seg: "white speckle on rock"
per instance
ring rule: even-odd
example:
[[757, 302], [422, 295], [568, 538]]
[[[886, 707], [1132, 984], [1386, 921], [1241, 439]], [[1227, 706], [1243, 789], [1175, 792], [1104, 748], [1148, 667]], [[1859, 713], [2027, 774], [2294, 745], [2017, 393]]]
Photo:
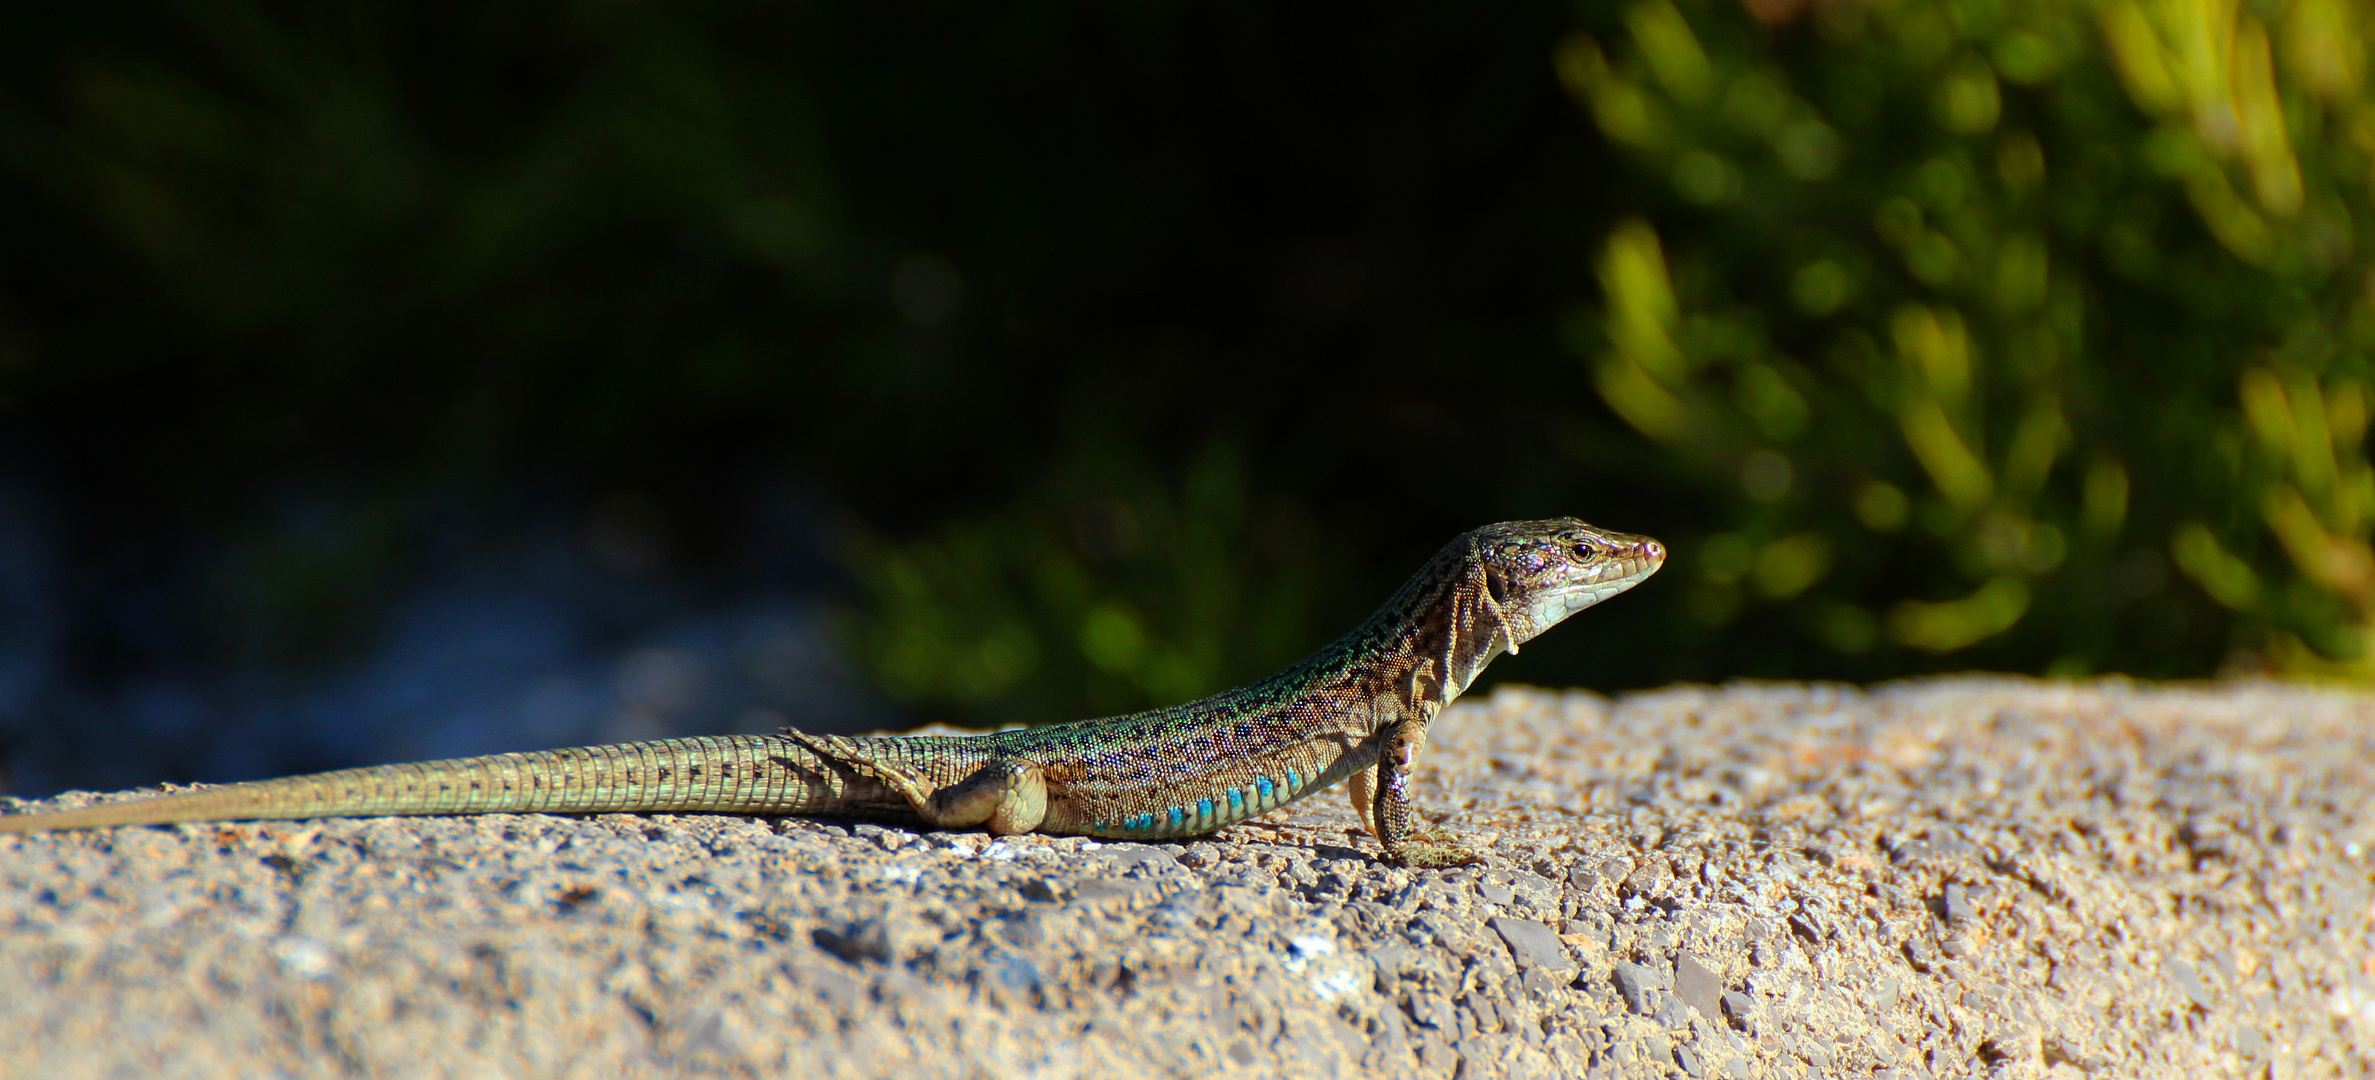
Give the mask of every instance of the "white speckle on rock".
[[319, 980], [329, 977], [334, 967], [334, 958], [329, 947], [322, 942], [309, 937], [292, 936], [281, 939], [273, 944], [272, 951], [283, 973], [292, 978], [306, 980]]

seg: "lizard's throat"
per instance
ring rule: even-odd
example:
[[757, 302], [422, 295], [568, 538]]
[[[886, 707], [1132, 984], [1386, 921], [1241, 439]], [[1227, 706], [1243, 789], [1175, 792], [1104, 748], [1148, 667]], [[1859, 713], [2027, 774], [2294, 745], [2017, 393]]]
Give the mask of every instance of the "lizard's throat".
[[1573, 615], [1632, 588], [1655, 572], [1661, 563], [1642, 560], [1623, 564], [1613, 573], [1602, 579], [1558, 589], [1545, 590], [1522, 605], [1522, 612], [1511, 619], [1514, 640], [1521, 644], [1545, 632]]

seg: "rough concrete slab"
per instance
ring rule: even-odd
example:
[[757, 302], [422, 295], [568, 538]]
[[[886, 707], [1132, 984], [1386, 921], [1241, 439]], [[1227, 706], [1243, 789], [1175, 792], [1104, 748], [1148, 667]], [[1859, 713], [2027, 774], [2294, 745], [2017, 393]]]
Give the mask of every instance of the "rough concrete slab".
[[2364, 1076], [2375, 1053], [2375, 696], [2263, 683], [2176, 687], [1957, 679], [1862, 690], [1786, 684], [1677, 689], [1622, 698], [1510, 689], [1447, 714], [1421, 764], [1422, 803], [1490, 853], [1484, 867], [1423, 873], [1379, 867], [1339, 797], [1192, 844], [1143, 846], [736, 818], [503, 816], [156, 827], [0, 838], [0, 1073], [29, 1077], [1396, 1075], [1431, 1076]]

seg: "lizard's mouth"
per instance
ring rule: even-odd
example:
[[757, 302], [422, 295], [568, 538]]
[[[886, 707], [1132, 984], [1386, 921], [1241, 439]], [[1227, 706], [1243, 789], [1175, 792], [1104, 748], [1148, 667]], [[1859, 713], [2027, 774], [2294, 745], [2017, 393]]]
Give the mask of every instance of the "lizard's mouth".
[[1656, 541], [1642, 538], [1629, 553], [1609, 558], [1590, 568], [1591, 573], [1563, 586], [1549, 590], [1532, 606], [1537, 634], [1574, 614], [1630, 589], [1656, 572], [1664, 562], [1665, 550]]

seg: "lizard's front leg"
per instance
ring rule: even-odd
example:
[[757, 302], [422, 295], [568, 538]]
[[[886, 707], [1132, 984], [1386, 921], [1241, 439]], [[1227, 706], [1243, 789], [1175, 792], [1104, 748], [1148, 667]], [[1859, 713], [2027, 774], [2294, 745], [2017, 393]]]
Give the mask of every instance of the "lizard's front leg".
[[1449, 834], [1439, 829], [1418, 833], [1413, 830], [1415, 816], [1407, 791], [1416, 754], [1425, 741], [1426, 725], [1413, 719], [1397, 722], [1387, 734], [1377, 765], [1372, 821], [1387, 863], [1412, 867], [1441, 867], [1482, 863], [1483, 857], [1451, 842]]
[[932, 826], [945, 829], [981, 827], [998, 836], [1032, 832], [1044, 822], [1048, 807], [1048, 792], [1044, 776], [1036, 766], [1003, 758], [994, 759], [960, 782], [933, 790], [901, 764], [882, 760], [849, 741], [830, 736], [816, 736], [787, 729], [781, 734], [820, 758], [825, 765], [876, 780], [905, 799], [914, 811]]

